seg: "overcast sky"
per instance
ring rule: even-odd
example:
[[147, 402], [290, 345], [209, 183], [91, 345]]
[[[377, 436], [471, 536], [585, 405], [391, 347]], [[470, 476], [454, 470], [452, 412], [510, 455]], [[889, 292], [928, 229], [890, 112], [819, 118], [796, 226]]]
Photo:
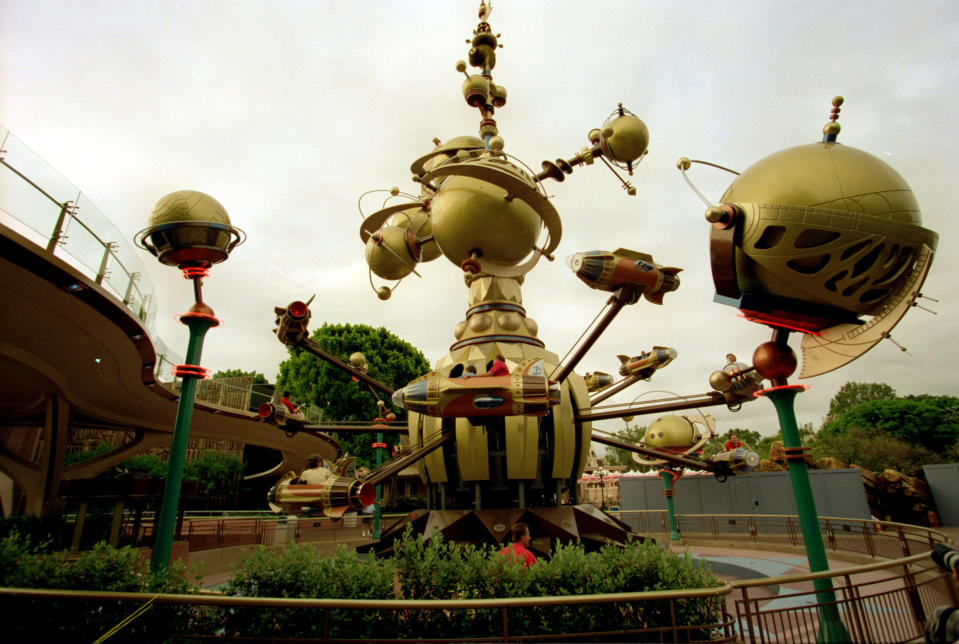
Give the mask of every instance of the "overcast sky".
[[[0, 5], [0, 123], [76, 185], [132, 240], [158, 199], [173, 190], [197, 189], [215, 196], [250, 238], [227, 262], [212, 269], [204, 297], [226, 324], [207, 335], [202, 364], [214, 370], [239, 368], [264, 372], [272, 380], [287, 352], [271, 334], [274, 306], [315, 295], [313, 323], [364, 323], [388, 328], [421, 349], [432, 363], [446, 354], [467, 305], [461, 271], [441, 256], [401, 284], [389, 302], [379, 302], [369, 285], [356, 199], [367, 190], [394, 186], [415, 193], [408, 165], [432, 148], [432, 139], [477, 133], [478, 113], [463, 102], [455, 62], [466, 57], [478, 1], [345, 2], [4, 0]], [[618, 353], [635, 354], [654, 345], [674, 346], [680, 355], [672, 365], [613, 400], [708, 392], [708, 376], [731, 351], [748, 360], [756, 346], [769, 339], [769, 328], [739, 319], [737, 309], [713, 303], [704, 207], [675, 168], [679, 156], [705, 159], [740, 171], [777, 150], [820, 140], [833, 95], [843, 94], [840, 142], [884, 158], [911, 184], [922, 210], [923, 225], [940, 233], [939, 248], [923, 292], [941, 302], [925, 302], [938, 316], [916, 309], [892, 332], [908, 355], [887, 340], [844, 369], [806, 381], [812, 388], [797, 398], [798, 421], [819, 424], [835, 391], [846, 381], [887, 382], [901, 394], [957, 394], [956, 224], [951, 191], [956, 182], [959, 3], [945, 2], [592, 2], [496, 0], [489, 23], [502, 37], [493, 81], [508, 88], [509, 102], [496, 116], [507, 150], [537, 169], [542, 159], [569, 158], [588, 143], [586, 137], [621, 102], [645, 121], [652, 135], [648, 155], [631, 179], [639, 194], [630, 198], [603, 165], [579, 168], [564, 183], [547, 185], [564, 225], [556, 262], [542, 262], [525, 279], [524, 303], [548, 348], [562, 357], [609, 298], [578, 281], [562, 260], [576, 251], [623, 247], [650, 253], [658, 263], [683, 267], [682, 286], [658, 307], [644, 300], [622, 312], [577, 370], [616, 372]], [[193, 292], [176, 271], [144, 258], [160, 297], [159, 334], [171, 347], [185, 353], [187, 334], [173, 316], [189, 308]], [[721, 431], [744, 426], [770, 435], [778, 428], [771, 402], [757, 401], [736, 414], [713, 408]], [[710, 199], [718, 200], [732, 176], [697, 166], [691, 176]], [[620, 429], [622, 421], [600, 423], [601, 428]], [[367, 213], [379, 207], [376, 199], [364, 203]]]

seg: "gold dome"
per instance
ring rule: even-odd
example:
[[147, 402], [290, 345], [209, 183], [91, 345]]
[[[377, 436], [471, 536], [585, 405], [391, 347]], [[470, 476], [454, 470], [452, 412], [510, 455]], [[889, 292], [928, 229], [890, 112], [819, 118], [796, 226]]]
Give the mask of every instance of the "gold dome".
[[813, 207], [857, 213], [909, 224], [919, 225], [921, 221], [919, 206], [909, 185], [893, 168], [875, 156], [858, 149], [830, 142], [821, 142], [786, 149], [768, 156], [756, 163], [738, 176], [728, 188], [722, 198], [722, 203], [758, 203]]

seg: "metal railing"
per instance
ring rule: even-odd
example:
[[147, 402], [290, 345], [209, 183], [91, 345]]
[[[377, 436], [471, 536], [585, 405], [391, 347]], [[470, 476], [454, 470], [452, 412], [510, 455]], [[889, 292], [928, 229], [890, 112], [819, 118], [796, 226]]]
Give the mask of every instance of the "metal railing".
[[[163, 619], [150, 619], [149, 639], [209, 639], [213, 636], [274, 641], [359, 642], [477, 642], [568, 641], [735, 642], [732, 617], [720, 609], [721, 619], [709, 618], [717, 612], [697, 609], [702, 602], [726, 596], [734, 589], [727, 583], [714, 588], [594, 595], [523, 597], [484, 599], [417, 600], [267, 598], [218, 595], [187, 595], [35, 590], [0, 588], [0, 596], [7, 608], [41, 614], [45, 606], [56, 605], [61, 612], [69, 604], [70, 614], [118, 615], [132, 614], [145, 605], [173, 605], [175, 612], [166, 612]], [[18, 629], [5, 631], [28, 639], [32, 634], [50, 636], [51, 623], [20, 624]], [[562, 618], [586, 611], [608, 619], [575, 619], [574, 624], [590, 621], [596, 628], [573, 628]], [[80, 624], [72, 624], [71, 636], [95, 637], [110, 629], [111, 623], [103, 623], [99, 632], [90, 627], [78, 634]], [[565, 626], [542, 633], [543, 622]], [[623, 626], [652, 621], [656, 626]]]
[[[819, 517], [820, 526], [826, 550], [879, 558], [896, 558], [929, 551], [935, 542], [949, 542], [948, 536], [934, 529], [898, 523], [872, 520], [827, 517]], [[747, 542], [777, 546], [804, 547], [804, 541], [798, 519], [795, 515], [692, 515], [676, 514], [679, 538], [691, 541], [707, 541], [718, 544], [726, 541], [738, 543]], [[669, 534], [666, 510], [648, 511], [623, 511], [609, 513], [628, 524], [637, 532]]]
[[[921, 637], [927, 620], [936, 606], [959, 604], [959, 592], [952, 577], [932, 563], [929, 552], [933, 543], [948, 541], [941, 532], [922, 527], [857, 519], [821, 518], [824, 540], [833, 551], [868, 555], [884, 561], [822, 572], [732, 581], [719, 587], [657, 593], [564, 597], [534, 597], [482, 600], [403, 601], [397, 600], [277, 599], [181, 595], [159, 596], [161, 602], [188, 608], [207, 606], [232, 607], [233, 611], [283, 609], [283, 620], [303, 620], [302, 614], [315, 616], [319, 625], [310, 635], [320, 641], [361, 641], [364, 637], [378, 641], [510, 641], [612, 637], [652, 641], [728, 641], [798, 643], [818, 640], [823, 606], [838, 615], [852, 642], [907, 642]], [[348, 543], [369, 538], [369, 527], [360, 516], [341, 519], [290, 517], [271, 518], [255, 517], [216, 518], [192, 516], [184, 520], [184, 536], [192, 550], [254, 544], [277, 546], [293, 543]], [[624, 611], [646, 602], [675, 617], [679, 597], [716, 597], [724, 602], [721, 619], [696, 623], [675, 618], [665, 627], [626, 629], [611, 624], [591, 631], [528, 635], [514, 625], [527, 623], [530, 612], [562, 604], [585, 610], [615, 602]], [[743, 548], [758, 544], [802, 546], [802, 536], [796, 517], [756, 515], [677, 515], [683, 537], [721, 546], [732, 542]], [[28, 597], [49, 603], [55, 600], [121, 602], [133, 610], [135, 601], [146, 602], [150, 596], [0, 589], [0, 596]], [[438, 640], [422, 639], [438, 632], [427, 628], [418, 634], [409, 632], [410, 622], [429, 624], [453, 622], [457, 619], [472, 619], [487, 626], [470, 638], [444, 636]], [[665, 529], [665, 512], [621, 512], [624, 521]], [[831, 579], [836, 599], [823, 603], [812, 582], [825, 578]], [[369, 625], [371, 618], [379, 630], [367, 635], [344, 635], [343, 623]], [[364, 618], [362, 611], [384, 611], [393, 617]], [[403, 519], [404, 515], [386, 515], [384, 529]], [[408, 638], [389, 628], [401, 623]], [[270, 634], [271, 639], [283, 640], [282, 630]], [[169, 634], [184, 638], [190, 633], [173, 630]]]
[[50, 166], [5, 128], [0, 127], [0, 223], [77, 269], [96, 284], [104, 288], [126, 306], [143, 325], [151, 337], [157, 352], [156, 376], [159, 381], [170, 382], [172, 366], [183, 361], [181, 356], [173, 352], [155, 335], [155, 324], [157, 308], [155, 290], [137, 249], [87, 196]]

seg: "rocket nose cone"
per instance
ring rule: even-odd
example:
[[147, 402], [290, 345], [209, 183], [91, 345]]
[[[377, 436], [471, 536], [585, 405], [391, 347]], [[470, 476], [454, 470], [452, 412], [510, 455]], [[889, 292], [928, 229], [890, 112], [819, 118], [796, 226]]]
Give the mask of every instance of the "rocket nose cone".
[[676, 358], [678, 354], [676, 349], [674, 348], [670, 348], [668, 353], [670, 360], [674, 359]]
[[566, 262], [570, 269], [577, 273], [582, 267], [583, 261], [583, 253], [576, 253], [567, 257]]
[[395, 391], [392, 395], [391, 399], [393, 404], [397, 407], [402, 409], [406, 409], [404, 402], [405, 388], [402, 388]]

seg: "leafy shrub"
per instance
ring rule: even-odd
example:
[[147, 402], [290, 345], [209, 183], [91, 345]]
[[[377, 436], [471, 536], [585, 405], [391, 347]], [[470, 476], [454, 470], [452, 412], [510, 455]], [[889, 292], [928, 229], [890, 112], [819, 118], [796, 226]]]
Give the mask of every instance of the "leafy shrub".
[[[154, 578], [149, 572], [147, 561], [131, 548], [114, 549], [102, 541], [89, 551], [73, 556], [65, 552], [44, 553], [41, 544], [33, 544], [29, 538], [14, 531], [0, 540], [0, 585], [5, 587], [124, 592], [183, 593], [196, 589], [196, 580], [191, 581], [182, 563], [175, 562], [166, 576]], [[32, 633], [45, 637], [94, 639], [125, 619], [136, 607], [130, 603], [99, 600], [7, 598], [4, 603], [5, 613], [18, 616], [15, 624], [23, 634]], [[124, 629], [124, 635], [165, 632], [178, 629], [185, 630], [199, 621], [204, 611], [185, 606], [154, 606]]]
[[[500, 556], [491, 547], [458, 546], [435, 535], [426, 541], [407, 532], [394, 545], [393, 557], [363, 560], [342, 548], [331, 559], [319, 558], [311, 547], [294, 545], [282, 550], [256, 549], [235, 568], [227, 593], [251, 596], [344, 598], [467, 599], [580, 595], [712, 587], [719, 585], [712, 572], [688, 555], [677, 555], [651, 542], [634, 542], [588, 554], [578, 545], [557, 545], [550, 558], [529, 568]], [[352, 611], [330, 611], [328, 637], [453, 638], [502, 636], [502, 610], [465, 608], [444, 610]], [[525, 607], [508, 607], [509, 635], [574, 634], [662, 627], [667, 629], [673, 621], [668, 601]], [[322, 636], [323, 611], [288, 610], [236, 611], [228, 620], [226, 634], [299, 637]], [[675, 618], [678, 625], [718, 622], [722, 611], [721, 597], [683, 599], [675, 604]], [[709, 631], [689, 633], [692, 639], [709, 639]]]

